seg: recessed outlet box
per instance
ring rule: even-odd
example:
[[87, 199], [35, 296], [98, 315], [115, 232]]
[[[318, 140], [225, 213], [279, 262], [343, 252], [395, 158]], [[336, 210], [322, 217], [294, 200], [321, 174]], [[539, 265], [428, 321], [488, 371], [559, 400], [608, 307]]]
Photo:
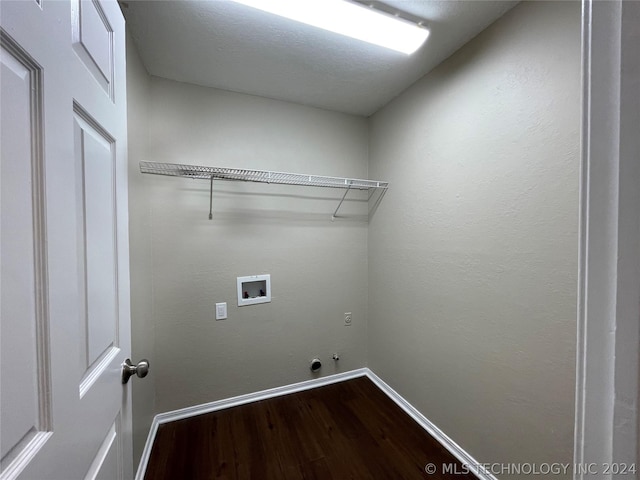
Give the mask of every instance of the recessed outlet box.
[[255, 275], [251, 276], [237, 277], [237, 284], [238, 306], [243, 306], [271, 302], [271, 289], [270, 274], [265, 274], [263, 275]]

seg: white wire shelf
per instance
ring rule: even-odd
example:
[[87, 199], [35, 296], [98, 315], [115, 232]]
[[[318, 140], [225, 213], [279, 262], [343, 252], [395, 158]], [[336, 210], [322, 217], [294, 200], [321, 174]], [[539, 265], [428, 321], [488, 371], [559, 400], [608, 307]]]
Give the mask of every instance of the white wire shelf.
[[346, 178], [271, 171], [231, 168], [177, 164], [141, 161], [140, 166], [141, 173], [199, 179], [205, 179], [210, 181], [210, 204], [209, 219], [213, 218], [212, 208], [213, 196], [213, 180], [223, 180], [238, 181], [320, 187], [340, 188], [346, 190], [332, 216], [332, 220], [335, 218], [350, 189], [365, 190], [382, 189], [382, 195], [388, 187], [388, 182], [363, 179]]
[[364, 190], [379, 188], [388, 189], [388, 182], [360, 179], [324, 176], [247, 169], [201, 166], [140, 161], [140, 169], [142, 173], [200, 179], [215, 179], [239, 181], [307, 186], [340, 188]]

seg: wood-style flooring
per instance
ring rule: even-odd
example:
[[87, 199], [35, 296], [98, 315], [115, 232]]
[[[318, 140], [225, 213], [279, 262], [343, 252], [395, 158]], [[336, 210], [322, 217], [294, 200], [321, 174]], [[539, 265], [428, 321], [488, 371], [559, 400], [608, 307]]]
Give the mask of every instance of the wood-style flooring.
[[[327, 480], [406, 479], [477, 479], [471, 474], [443, 474], [443, 464], [458, 464], [457, 473], [463, 471], [462, 466], [449, 453], [367, 378], [362, 377], [327, 386], [235, 407], [161, 425], [158, 430], [146, 472], [145, 480], [263, 479], [284, 480], [309, 479]], [[436, 466], [435, 474], [426, 474], [425, 467], [429, 462]]]

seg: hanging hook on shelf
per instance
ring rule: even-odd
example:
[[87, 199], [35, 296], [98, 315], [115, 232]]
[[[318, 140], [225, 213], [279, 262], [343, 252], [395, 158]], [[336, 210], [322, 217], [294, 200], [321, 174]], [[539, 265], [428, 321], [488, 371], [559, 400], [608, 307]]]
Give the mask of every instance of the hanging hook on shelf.
[[212, 203], [213, 187], [213, 183], [214, 177], [213, 174], [210, 178], [210, 203], [209, 220], [212, 220], [213, 216], [212, 215]]

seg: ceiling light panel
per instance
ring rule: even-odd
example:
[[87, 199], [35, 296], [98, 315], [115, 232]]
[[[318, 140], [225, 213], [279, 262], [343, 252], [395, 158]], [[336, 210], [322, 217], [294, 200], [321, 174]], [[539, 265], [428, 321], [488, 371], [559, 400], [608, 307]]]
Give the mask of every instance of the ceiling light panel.
[[343, 0], [232, 0], [238, 3], [296, 21], [403, 53], [408, 55], [416, 51], [425, 41], [429, 34], [429, 30], [422, 26], [408, 21], [362, 5]]

